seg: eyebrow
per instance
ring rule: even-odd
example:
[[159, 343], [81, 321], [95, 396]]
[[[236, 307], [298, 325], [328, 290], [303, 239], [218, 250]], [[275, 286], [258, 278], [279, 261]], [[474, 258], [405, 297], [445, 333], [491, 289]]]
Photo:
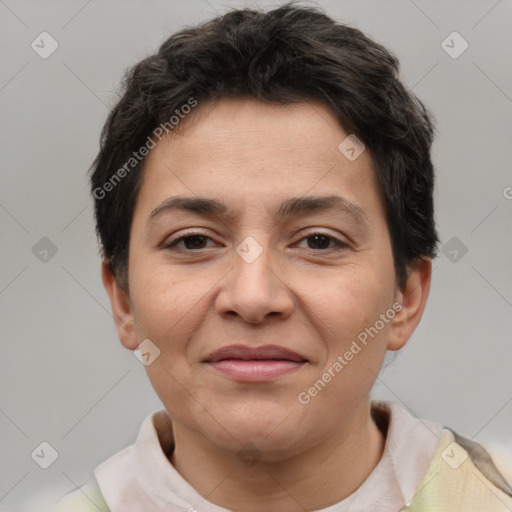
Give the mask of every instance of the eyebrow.
[[[288, 217], [297, 216], [309, 212], [321, 212], [329, 210], [336, 210], [351, 216], [359, 223], [368, 224], [368, 218], [362, 207], [340, 196], [334, 195], [329, 196], [315, 196], [295, 197], [287, 199], [280, 204], [276, 212], [276, 216], [281, 219]], [[188, 211], [206, 217], [218, 217], [222, 218], [235, 217], [239, 215], [239, 210], [233, 209], [231, 215], [229, 209], [226, 204], [221, 201], [213, 199], [201, 197], [183, 197], [175, 196], [165, 200], [151, 212], [148, 219], [148, 223], [151, 222], [163, 213], [170, 211]]]

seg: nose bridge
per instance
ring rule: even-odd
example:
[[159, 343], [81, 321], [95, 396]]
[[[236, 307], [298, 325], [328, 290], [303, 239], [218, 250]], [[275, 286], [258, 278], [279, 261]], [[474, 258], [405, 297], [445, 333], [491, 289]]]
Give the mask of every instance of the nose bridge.
[[233, 268], [227, 280], [221, 297], [217, 306], [224, 312], [235, 312], [242, 317], [251, 322], [259, 322], [270, 313], [290, 314], [293, 302], [285, 285], [276, 274], [276, 256], [270, 246], [270, 237], [267, 233], [260, 236], [256, 234], [248, 236], [241, 241], [236, 248], [233, 257]]
[[266, 292], [270, 292], [270, 288], [272, 284], [272, 251], [270, 246], [268, 233], [261, 235], [247, 236], [235, 249], [236, 254], [234, 257], [234, 273], [236, 281], [241, 282], [245, 286], [250, 286], [255, 292], [254, 288], [267, 288]]

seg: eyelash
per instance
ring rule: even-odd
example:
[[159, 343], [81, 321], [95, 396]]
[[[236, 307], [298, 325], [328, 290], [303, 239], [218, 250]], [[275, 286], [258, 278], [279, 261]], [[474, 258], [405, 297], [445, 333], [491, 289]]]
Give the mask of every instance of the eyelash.
[[[201, 251], [207, 248], [201, 248], [196, 250], [192, 249], [176, 249], [177, 244], [189, 238], [193, 238], [199, 236], [211, 240], [211, 238], [203, 233], [192, 231], [163, 245], [163, 249], [192, 253]], [[300, 241], [316, 236], [322, 236], [329, 239], [334, 242], [337, 246], [336, 248], [326, 249], [309, 249], [310, 251], [317, 252], [326, 252], [334, 250], [337, 251], [342, 250], [348, 247], [348, 244], [343, 242], [332, 236], [323, 232], [315, 231], [308, 234], [299, 240]]]

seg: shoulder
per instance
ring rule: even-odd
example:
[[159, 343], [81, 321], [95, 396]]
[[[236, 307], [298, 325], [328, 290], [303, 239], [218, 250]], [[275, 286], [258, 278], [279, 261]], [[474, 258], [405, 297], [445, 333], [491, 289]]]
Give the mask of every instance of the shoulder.
[[110, 512], [103, 498], [101, 491], [95, 478], [94, 478], [79, 488], [67, 494], [59, 500], [51, 512]]
[[415, 496], [411, 503], [403, 510], [409, 512], [435, 512], [448, 509], [452, 512], [486, 512], [490, 510], [494, 512], [509, 512], [512, 508], [512, 453], [504, 447], [494, 446], [484, 446], [445, 427], [432, 459]]

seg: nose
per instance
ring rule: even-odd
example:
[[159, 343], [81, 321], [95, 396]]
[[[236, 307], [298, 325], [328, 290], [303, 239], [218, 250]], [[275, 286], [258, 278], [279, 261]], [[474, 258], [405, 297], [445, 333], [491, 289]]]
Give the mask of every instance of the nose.
[[257, 243], [251, 236], [247, 245], [240, 244], [233, 256], [233, 266], [223, 281], [223, 286], [217, 297], [216, 304], [218, 313], [223, 316], [239, 316], [249, 323], [257, 324], [263, 322], [268, 317], [279, 317], [284, 319], [290, 316], [294, 307], [293, 296], [285, 281], [285, 277], [280, 270], [277, 259], [268, 246]]

